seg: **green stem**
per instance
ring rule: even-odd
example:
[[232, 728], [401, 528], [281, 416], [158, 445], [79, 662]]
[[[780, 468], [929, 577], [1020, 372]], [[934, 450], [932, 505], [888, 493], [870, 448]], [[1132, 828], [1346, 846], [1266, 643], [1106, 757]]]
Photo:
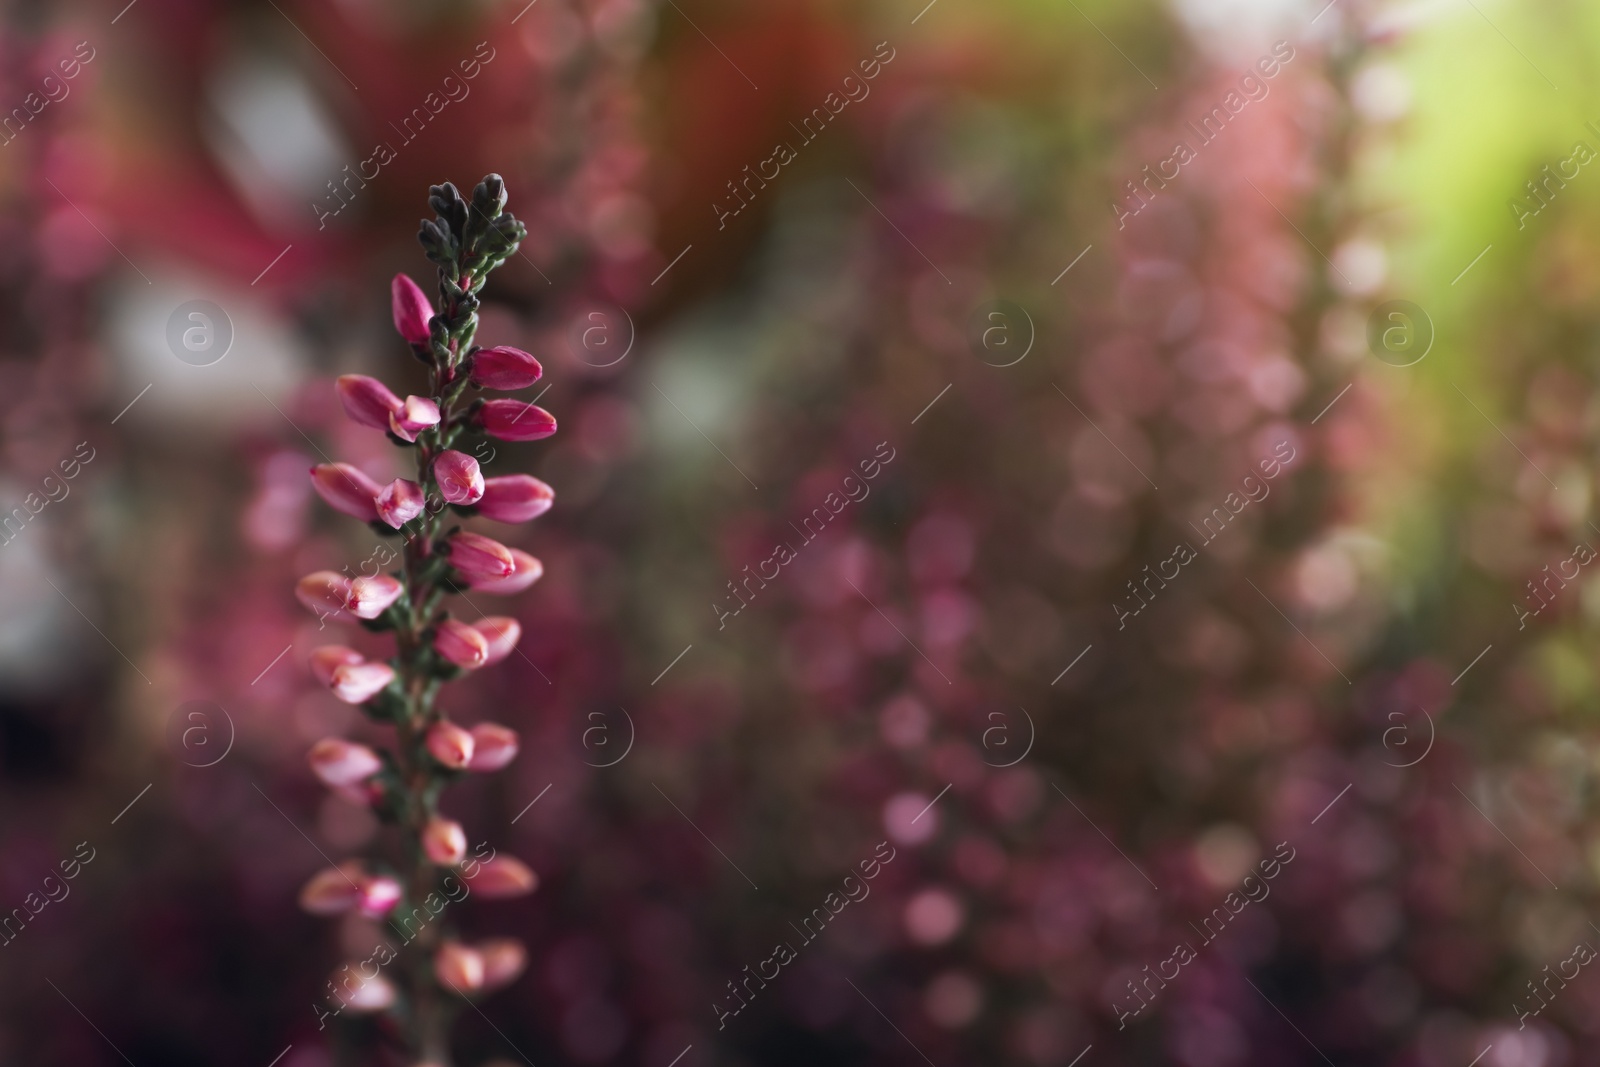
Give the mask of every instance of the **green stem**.
[[[436, 868], [423, 851], [421, 834], [434, 812], [431, 765], [426, 747], [426, 734], [436, 717], [433, 700], [437, 689], [425, 672], [426, 632], [441, 593], [424, 575], [442, 520], [443, 510], [437, 515], [423, 511], [417, 532], [407, 541], [403, 556], [403, 573], [408, 605], [404, 626], [397, 628], [397, 651], [405, 699], [404, 711], [397, 725], [397, 757], [404, 794], [400, 802], [400, 822], [403, 832], [405, 907], [415, 909], [435, 890]], [[440, 926], [430, 923], [421, 926], [407, 962], [412, 1049], [423, 1062], [449, 1067], [449, 1011], [433, 971], [433, 957], [441, 939]], [[432, 497], [431, 465], [436, 452], [429, 442], [441, 431], [428, 431], [417, 441], [417, 479], [426, 500]], [[440, 430], [449, 422], [449, 401], [442, 404]], [[439, 371], [435, 370], [430, 383], [433, 395], [439, 395]]]

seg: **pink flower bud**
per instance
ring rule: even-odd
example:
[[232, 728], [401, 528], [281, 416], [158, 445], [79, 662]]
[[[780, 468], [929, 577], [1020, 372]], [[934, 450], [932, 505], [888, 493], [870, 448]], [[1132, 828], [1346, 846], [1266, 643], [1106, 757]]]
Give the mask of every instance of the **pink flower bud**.
[[453, 504], [468, 505], [475, 503], [484, 495], [485, 481], [474, 458], [456, 450], [444, 450], [434, 461], [433, 474], [446, 501]]
[[467, 769], [476, 772], [489, 772], [498, 770], [509, 764], [517, 755], [519, 748], [519, 738], [514, 730], [495, 723], [480, 723], [472, 728], [470, 732], [474, 742], [471, 758], [467, 764]]
[[403, 402], [378, 379], [362, 375], [343, 375], [336, 380], [336, 391], [347, 416], [357, 424], [380, 429], [387, 429], [389, 415], [401, 408]]
[[556, 420], [550, 413], [530, 403], [511, 399], [495, 399], [487, 401], [475, 416], [476, 422], [487, 434], [502, 440], [517, 442], [539, 440], [553, 435], [557, 429]]
[[515, 390], [524, 388], [538, 381], [542, 374], [542, 368], [535, 358], [528, 353], [509, 346], [499, 346], [480, 350], [474, 354], [470, 376], [472, 383], [481, 387], [499, 390]]
[[435, 975], [443, 986], [459, 994], [464, 994], [478, 990], [484, 985], [485, 969], [483, 957], [475, 950], [452, 940], [443, 944], [436, 953], [434, 959]]
[[441, 866], [456, 866], [465, 857], [467, 844], [463, 827], [458, 822], [434, 815], [424, 827], [421, 834], [421, 841], [425, 853], [432, 862]]
[[554, 498], [553, 489], [545, 483], [529, 475], [514, 475], [486, 478], [483, 484], [483, 492], [477, 504], [480, 514], [487, 518], [504, 523], [519, 523], [538, 517], [550, 509]]
[[515, 648], [521, 636], [521, 625], [515, 618], [500, 616], [482, 618], [471, 626], [486, 640], [486, 652], [485, 665], [494, 664], [506, 658]]
[[373, 919], [381, 918], [394, 908], [402, 896], [402, 887], [398, 881], [388, 876], [369, 876], [361, 883], [361, 895], [359, 907], [362, 914]]
[[498, 899], [517, 897], [532, 893], [538, 887], [538, 878], [534, 871], [519, 860], [508, 856], [497, 856], [480, 864], [477, 873], [467, 880], [471, 890], [487, 898]]
[[331, 737], [317, 742], [308, 753], [308, 760], [313, 771], [328, 786], [350, 785], [366, 780], [383, 768], [382, 760], [372, 749], [366, 746]]
[[313, 485], [316, 491], [328, 505], [345, 514], [367, 522], [376, 521], [378, 517], [375, 501], [380, 489], [377, 483], [355, 467], [344, 463], [319, 464], [311, 469]]
[[333, 571], [319, 571], [302, 578], [296, 585], [296, 597], [307, 609], [318, 615], [336, 615], [343, 611], [350, 593], [350, 580]]
[[447, 619], [439, 624], [435, 632], [434, 645], [439, 654], [457, 666], [468, 669], [475, 669], [486, 665], [489, 648], [488, 643], [482, 634], [472, 627], [455, 619]]
[[[385, 1010], [393, 1005], [396, 999], [395, 987], [385, 978], [379, 975], [371, 978], [359, 977], [360, 985], [351, 988], [347, 979], [344, 984], [341, 999], [346, 1007], [355, 1012], [364, 1013], [373, 1013]], [[335, 981], [339, 979], [340, 972], [335, 972]]]
[[396, 479], [388, 485], [382, 488], [375, 500], [376, 511], [383, 522], [397, 530], [423, 512], [425, 505], [424, 491], [416, 483], [405, 479]]
[[402, 408], [389, 416], [389, 429], [398, 437], [408, 442], [414, 442], [418, 433], [437, 425], [440, 421], [440, 412], [436, 403], [431, 399], [410, 395], [403, 403]]
[[509, 550], [514, 562], [514, 568], [511, 576], [498, 578], [492, 577], [472, 578], [469, 583], [474, 591], [503, 595], [515, 594], [525, 590], [541, 577], [543, 573], [542, 563], [536, 558], [525, 552], [514, 548]]
[[512, 576], [517, 569], [511, 550], [493, 539], [468, 531], [462, 531], [453, 535], [447, 542], [451, 566], [473, 583], [481, 579], [502, 579]]
[[312, 915], [329, 916], [348, 911], [360, 904], [363, 898], [362, 880], [366, 877], [358, 861], [349, 861], [337, 867], [325, 868], [313, 875], [301, 889], [298, 899], [301, 908]]
[[320, 684], [331, 687], [335, 670], [341, 666], [364, 663], [366, 658], [347, 646], [331, 645], [315, 649], [309, 656], [311, 671]]
[[385, 792], [381, 784], [371, 779], [352, 785], [330, 787], [330, 791], [338, 795], [354, 806], [361, 807], [372, 807], [378, 804], [384, 797]]
[[331, 688], [335, 697], [348, 704], [362, 704], [389, 686], [395, 676], [394, 670], [385, 663], [366, 662], [358, 664], [348, 664], [337, 667], [331, 674]]
[[429, 322], [433, 315], [432, 305], [419, 286], [405, 274], [397, 274], [391, 283], [392, 313], [395, 327], [404, 340], [413, 345], [422, 346], [428, 344], [430, 339]]
[[378, 575], [374, 577], [358, 576], [350, 581], [350, 589], [345, 606], [360, 619], [376, 619], [404, 593], [404, 586], [399, 580], [387, 575]]
[[441, 764], [452, 769], [463, 769], [468, 767], [475, 753], [475, 736], [457, 725], [446, 720], [440, 720], [431, 727], [426, 736], [426, 745], [431, 755]]
[[527, 953], [522, 943], [515, 938], [495, 938], [478, 943], [475, 947], [483, 962], [483, 988], [487, 990], [500, 988], [511, 983], [521, 974], [527, 964]]

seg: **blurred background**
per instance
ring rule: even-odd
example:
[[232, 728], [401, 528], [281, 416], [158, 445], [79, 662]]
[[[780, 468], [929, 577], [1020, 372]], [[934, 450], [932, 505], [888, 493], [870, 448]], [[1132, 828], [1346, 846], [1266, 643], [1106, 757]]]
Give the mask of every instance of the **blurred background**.
[[[414, 238], [430, 184], [501, 173], [530, 238], [489, 285], [480, 340], [532, 350], [559, 435], [479, 456], [489, 474], [529, 470], [556, 487], [557, 507], [513, 540], [545, 561], [546, 578], [515, 602], [525, 653], [455, 689], [453, 717], [506, 721], [525, 741], [509, 772], [463, 786], [446, 803], [472, 837], [529, 861], [543, 881], [535, 896], [462, 910], [464, 932], [526, 939], [529, 970], [461, 1019], [455, 1049], [462, 1064], [837, 1065], [1368, 1064], [1539, 1067], [1600, 1063], [1597, 774], [1600, 428], [1599, 8], [1558, 0], [933, 0], [555, 0], [8, 3], [0, 30], [0, 1059], [0, 1064], [325, 1066], [393, 1062], [370, 1023], [317, 1020], [326, 975], [373, 944], [374, 927], [301, 914], [299, 885], [383, 833], [369, 812], [321, 789], [303, 756], [318, 737], [364, 728], [308, 674], [318, 627], [291, 596], [301, 574], [362, 567], [380, 546], [314, 500], [305, 470], [328, 456], [394, 478], [394, 450], [341, 416], [331, 380], [358, 371], [413, 389], [424, 379], [388, 323], [388, 278], [432, 278]], [[798, 928], [863, 861], [894, 857], [814, 940]], [[768, 983], [743, 983], [786, 940], [797, 957]]]

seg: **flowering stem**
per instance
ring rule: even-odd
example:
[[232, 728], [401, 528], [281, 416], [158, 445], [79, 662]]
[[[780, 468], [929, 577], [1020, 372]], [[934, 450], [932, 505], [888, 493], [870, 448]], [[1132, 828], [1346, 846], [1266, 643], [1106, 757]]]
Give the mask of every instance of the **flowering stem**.
[[399, 479], [382, 488], [356, 467], [332, 463], [312, 469], [313, 486], [335, 509], [405, 535], [398, 574], [350, 578], [323, 571], [301, 580], [296, 594], [321, 616], [356, 617], [370, 630], [393, 633], [396, 653], [388, 663], [372, 663], [352, 648], [335, 644], [312, 652], [312, 670], [340, 697], [395, 729], [395, 751], [388, 755], [332, 737], [313, 746], [311, 765], [329, 786], [372, 805], [401, 831], [401, 857], [392, 876], [353, 860], [315, 876], [301, 892], [301, 905], [319, 915], [356, 908], [375, 919], [397, 910], [404, 928], [389, 925], [417, 948], [402, 961], [400, 989], [386, 975], [365, 975], [339, 1010], [390, 1011], [401, 1026], [409, 1052], [421, 1062], [449, 1067], [449, 1028], [459, 999], [512, 982], [527, 961], [522, 945], [506, 938], [464, 946], [447, 933], [439, 889], [452, 901], [451, 876], [458, 875], [483, 897], [514, 896], [533, 891], [538, 878], [510, 857], [467, 858], [465, 829], [438, 812], [442, 789], [460, 773], [497, 771], [517, 755], [517, 734], [495, 723], [480, 723], [469, 731], [449, 721], [435, 703], [442, 682], [505, 658], [522, 632], [515, 619], [495, 616], [470, 625], [452, 617], [443, 598], [466, 588], [507, 595], [524, 589], [543, 573], [537, 559], [458, 526], [442, 532], [447, 503], [464, 516], [519, 523], [538, 516], [553, 503], [553, 490], [527, 474], [484, 479], [474, 458], [450, 448], [462, 432], [477, 431], [512, 440], [534, 440], [556, 432], [549, 413], [515, 400], [463, 400], [468, 386], [515, 391], [533, 383], [543, 373], [531, 355], [508, 347], [474, 348], [479, 293], [489, 273], [514, 252], [526, 229], [505, 210], [504, 183], [490, 174], [466, 201], [449, 183], [429, 190], [436, 219], [424, 221], [418, 238], [438, 270], [440, 313], [409, 277], [397, 276], [392, 286], [396, 328], [429, 370], [430, 397], [398, 398], [377, 380], [353, 374], [339, 378], [338, 393], [348, 415], [362, 425], [387, 430], [395, 444], [416, 449], [416, 481]]
[[[437, 813], [437, 788], [433, 788], [425, 742], [427, 730], [437, 718], [434, 703], [439, 685], [428, 677], [422, 660], [426, 646], [424, 633], [442, 597], [432, 581], [426, 579], [424, 563], [433, 548], [444, 512], [442, 506], [437, 513], [427, 508], [417, 520], [421, 529], [407, 536], [403, 560], [403, 582], [406, 588], [406, 623], [397, 629], [397, 652], [406, 704], [397, 725], [398, 762], [404, 792], [400, 802], [403, 812], [405, 902], [415, 908], [434, 890], [441, 873], [424, 852], [422, 837], [426, 825]], [[423, 1061], [443, 1067], [450, 1067], [448, 1033], [450, 1020], [430, 958], [439, 941], [439, 927], [432, 924], [424, 926], [417, 939], [418, 952], [409, 955], [407, 968], [412, 1001], [411, 1014], [412, 1044]], [[441, 403], [439, 429], [422, 434], [417, 443], [417, 480], [427, 501], [439, 500], [431, 467], [436, 454], [430, 439], [449, 432], [453, 414], [448, 403]], [[439, 370], [429, 370], [432, 395], [441, 397]], [[447, 314], [453, 319], [458, 307], [451, 300]]]

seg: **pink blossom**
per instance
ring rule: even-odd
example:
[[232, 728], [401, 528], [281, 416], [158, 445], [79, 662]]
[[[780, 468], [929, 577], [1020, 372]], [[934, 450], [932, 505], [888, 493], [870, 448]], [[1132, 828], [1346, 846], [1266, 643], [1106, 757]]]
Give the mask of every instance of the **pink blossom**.
[[348, 861], [337, 867], [324, 868], [312, 876], [301, 889], [298, 900], [300, 907], [310, 914], [324, 916], [339, 914], [355, 908], [363, 899], [362, 880], [366, 874], [358, 861]]
[[331, 674], [331, 688], [335, 697], [348, 704], [362, 704], [389, 686], [395, 677], [395, 672], [386, 663], [367, 663], [340, 665]]
[[402, 888], [399, 882], [390, 876], [367, 876], [361, 883], [361, 898], [359, 904], [361, 913], [369, 918], [381, 918], [394, 908], [402, 896]]
[[398, 437], [408, 442], [414, 442], [418, 433], [437, 425], [440, 421], [440, 412], [436, 403], [428, 398], [411, 395], [405, 399], [400, 410], [389, 415], [389, 429]]
[[485, 481], [474, 458], [456, 450], [445, 450], [434, 460], [433, 473], [444, 499], [451, 504], [468, 505], [475, 503], [484, 495]]
[[557, 429], [556, 419], [550, 413], [530, 403], [511, 399], [488, 400], [475, 415], [476, 424], [488, 434], [502, 440], [518, 442], [539, 440], [553, 435]]
[[542, 374], [542, 368], [535, 358], [527, 352], [508, 346], [498, 346], [479, 350], [473, 355], [470, 376], [472, 383], [481, 387], [508, 391], [524, 388], [538, 381]]
[[428, 345], [431, 336], [429, 322], [433, 315], [433, 306], [419, 286], [406, 274], [396, 274], [391, 285], [392, 316], [396, 330], [408, 343], [417, 346]]
[[455, 619], [446, 619], [438, 625], [435, 635], [434, 646], [441, 656], [460, 667], [473, 670], [487, 664], [489, 646], [483, 635], [474, 628]]
[[381, 489], [375, 482], [356, 467], [343, 463], [320, 464], [311, 469], [313, 487], [326, 503], [336, 510], [366, 522], [376, 521], [378, 517], [375, 500]]
[[[353, 989], [349, 988], [348, 983], [343, 984], [341, 996], [344, 1006], [357, 1013], [371, 1013], [385, 1010], [393, 1005], [396, 999], [396, 988], [382, 975], [369, 978], [362, 976], [360, 985]], [[357, 972], [359, 964], [349, 964], [350, 972]], [[334, 973], [334, 982], [338, 981], [343, 970]]]
[[476, 873], [467, 879], [471, 889], [487, 898], [498, 899], [517, 897], [532, 893], [540, 883], [534, 871], [518, 859], [507, 856], [497, 856], [480, 864]]
[[497, 938], [479, 942], [475, 947], [483, 962], [483, 989], [495, 989], [508, 985], [518, 977], [526, 967], [527, 951], [519, 940], [512, 938]]
[[481, 619], [471, 626], [485, 639], [486, 647], [485, 665], [494, 664], [506, 658], [515, 648], [521, 636], [521, 625], [515, 618], [500, 616], [492, 616]]
[[352, 805], [359, 807], [374, 807], [384, 798], [385, 791], [381, 784], [371, 779], [351, 785], [330, 787], [331, 792], [337, 794]]
[[462, 531], [453, 535], [447, 542], [451, 566], [473, 583], [483, 579], [503, 579], [511, 576], [518, 570], [511, 550], [493, 539], [468, 531]]
[[429, 820], [422, 830], [421, 841], [425, 853], [432, 862], [441, 866], [456, 866], [465, 857], [467, 844], [463, 827], [455, 821], [436, 815]]
[[467, 770], [484, 773], [498, 770], [509, 764], [517, 755], [519, 748], [519, 737], [515, 731], [499, 724], [486, 722], [475, 725], [470, 732], [474, 742], [471, 757], [467, 765]]
[[440, 720], [431, 726], [426, 736], [426, 745], [431, 755], [441, 764], [452, 769], [463, 769], [469, 767], [475, 753], [475, 735], [447, 720]]
[[422, 513], [425, 506], [425, 497], [422, 488], [414, 482], [404, 479], [396, 479], [378, 493], [374, 503], [379, 517], [392, 528], [399, 529]]
[[402, 895], [401, 887], [395, 879], [387, 876], [369, 874], [360, 861], [347, 861], [339, 866], [318, 871], [302, 888], [299, 898], [300, 906], [309, 913], [323, 916], [343, 913], [358, 907], [369, 918], [379, 918], [392, 909]]
[[387, 575], [378, 575], [373, 577], [359, 576], [351, 580], [346, 607], [360, 619], [376, 619], [404, 593], [404, 586], [399, 580]]
[[472, 578], [470, 584], [473, 591], [502, 595], [514, 594], [525, 590], [542, 576], [543, 566], [538, 559], [519, 549], [511, 548], [509, 552], [514, 564], [512, 573], [508, 576]]
[[554, 498], [553, 489], [541, 480], [524, 474], [488, 478], [484, 480], [482, 493], [477, 505], [480, 514], [487, 518], [506, 523], [519, 523], [538, 517], [550, 509]]
[[337, 614], [343, 611], [350, 594], [350, 580], [333, 571], [318, 571], [303, 578], [297, 583], [295, 593], [298, 600], [310, 611], [321, 616]]
[[336, 380], [336, 391], [346, 414], [353, 421], [361, 425], [387, 430], [389, 415], [402, 407], [402, 401], [381, 381], [364, 375], [343, 375]]
[[309, 657], [312, 674], [322, 685], [332, 687], [334, 672], [338, 667], [365, 662], [365, 657], [349, 647], [338, 645], [328, 645], [314, 650]]
[[484, 986], [485, 970], [483, 957], [475, 950], [455, 941], [444, 942], [435, 954], [434, 961], [435, 974], [444, 986], [460, 994], [475, 991]]
[[367, 746], [332, 737], [317, 742], [308, 753], [308, 760], [314, 773], [326, 784], [332, 786], [352, 785], [365, 780], [380, 771], [383, 765], [377, 753]]

